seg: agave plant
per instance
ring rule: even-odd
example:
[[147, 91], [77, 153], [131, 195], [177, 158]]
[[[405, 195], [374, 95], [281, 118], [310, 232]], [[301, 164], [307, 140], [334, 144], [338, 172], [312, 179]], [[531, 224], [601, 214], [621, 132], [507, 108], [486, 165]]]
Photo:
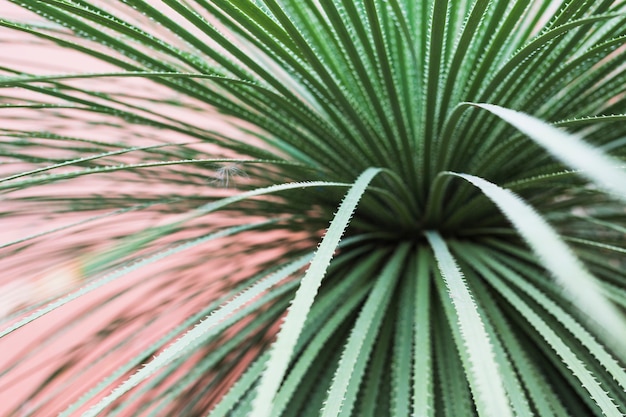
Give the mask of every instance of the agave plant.
[[[492, 416], [622, 416], [626, 411], [626, 172], [626, 5], [623, 1], [381, 0], [117, 0], [3, 0], [34, 12], [31, 16], [1, 20], [3, 45], [41, 47], [42, 59], [6, 58], [2, 65], [2, 159], [3, 289], [17, 288], [4, 307], [0, 390], [5, 392], [3, 415], [256, 416]], [[33, 296], [32, 286], [53, 281], [64, 285]]]

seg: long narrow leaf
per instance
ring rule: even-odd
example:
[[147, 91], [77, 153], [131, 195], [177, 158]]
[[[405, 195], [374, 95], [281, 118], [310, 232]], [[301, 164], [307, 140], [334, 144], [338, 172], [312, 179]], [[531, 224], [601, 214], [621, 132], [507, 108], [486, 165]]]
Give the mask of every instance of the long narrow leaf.
[[362, 195], [373, 177], [380, 172], [380, 169], [368, 169], [359, 177], [345, 197], [330, 225], [306, 274], [296, 294], [289, 312], [273, 345], [266, 369], [261, 380], [253, 407], [253, 414], [257, 417], [269, 417], [274, 399], [293, 353], [294, 348], [329, 263], [337, 246]]
[[580, 170], [580, 173], [588, 178], [599, 186], [612, 193], [623, 201], [626, 201], [626, 175], [623, 163], [604, 154], [601, 150], [586, 143], [580, 137], [565, 132], [527, 114], [491, 104], [481, 104], [475, 103], [471, 104], [489, 111], [514, 126], [544, 148], [554, 156], [571, 167]]
[[117, 386], [112, 392], [83, 414], [83, 417], [95, 417], [124, 394], [177, 358], [184, 350], [196, 344], [213, 332], [217, 325], [265, 291], [299, 270], [307, 263], [309, 259], [305, 258], [286, 266], [281, 270], [266, 279], [257, 282], [230, 301], [219, 308], [172, 344], [124, 382]]
[[469, 360], [469, 367], [466, 371], [480, 415], [489, 416], [513, 417], [513, 413], [507, 396], [491, 342], [464, 278], [441, 235], [437, 232], [427, 231], [426, 236], [434, 252], [442, 276], [444, 280], [454, 307]]
[[355, 395], [362, 378], [363, 372], [384, 314], [388, 307], [390, 298], [403, 266], [404, 260], [409, 249], [409, 245], [401, 245], [390, 259], [378, 278], [356, 322], [344, 347], [339, 365], [335, 373], [321, 417], [350, 416], [354, 402]]
[[[452, 174], [464, 179], [478, 188], [498, 206], [533, 250], [545, 266], [563, 287], [568, 295], [581, 311], [593, 319], [595, 323], [605, 330], [604, 335], [607, 339], [612, 341], [615, 347], [622, 346], [626, 343], [626, 321], [621, 313], [604, 297], [601, 289], [596, 280], [587, 270], [548, 223], [530, 206], [513, 193], [479, 177], [465, 174]], [[624, 351], [619, 347], [617, 352]]]

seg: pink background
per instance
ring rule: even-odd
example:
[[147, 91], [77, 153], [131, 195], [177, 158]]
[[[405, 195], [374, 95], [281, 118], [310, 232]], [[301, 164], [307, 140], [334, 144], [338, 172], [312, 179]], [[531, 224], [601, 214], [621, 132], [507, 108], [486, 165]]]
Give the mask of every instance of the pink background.
[[[130, 274], [51, 313], [0, 339], [0, 416], [53, 416], [65, 408], [110, 372], [148, 346], [184, 319], [229, 289], [235, 283], [254, 272], [261, 261], [280, 254], [280, 235], [247, 233], [241, 236], [204, 244]], [[148, 209], [108, 217], [31, 240], [32, 245], [19, 244], [0, 248], [0, 330], [17, 320], [13, 313], [23, 307], [44, 301], [85, 284], [85, 268], [118, 245], [117, 237], [130, 235], [147, 227], [168, 223], [178, 217], [175, 206], [171, 215]], [[0, 245], [112, 211], [107, 209], [70, 213], [60, 212], [64, 202], [34, 203], [24, 198], [31, 196], [52, 196], [60, 199], [97, 194], [111, 196], [129, 194], [154, 198], [172, 193], [193, 196], [208, 195], [210, 178], [185, 185], [173, 185], [155, 175], [134, 183], [135, 176], [115, 173], [109, 177], [105, 175], [86, 176], [3, 195], [0, 222]], [[35, 110], [23, 109], [2, 109], [2, 132], [18, 129], [44, 130], [107, 142], [123, 142], [131, 146], [198, 141], [176, 133], [143, 126], [130, 126], [119, 121], [75, 110]], [[115, 71], [113, 67], [16, 31], [0, 28], [0, 62], [5, 66], [37, 74], [54, 74], [107, 71]], [[71, 80], [63, 83], [106, 92], [125, 91], [137, 95], [137, 103], [147, 104], [142, 98], [184, 99], [151, 82], [134, 78], [108, 78], [100, 80]], [[157, 102], [150, 104], [156, 110], [209, 130], [218, 130], [233, 136], [244, 137], [225, 120], [203, 103], [192, 103], [194, 110]], [[196, 226], [155, 242], [153, 248], [166, 248], [168, 243], [243, 220], [213, 215], [196, 221]], [[15, 158], [0, 157], [0, 177], [47, 165], [26, 164]], [[20, 88], [4, 89], [3, 103], [22, 103], [42, 97]], [[9, 19], [38, 19], [5, 1], [0, 0], [0, 16]], [[237, 250], [259, 243], [265, 246], [252, 257], [240, 256], [235, 262], [222, 256], [236, 245]], [[59, 148], [53, 156], [49, 147], [28, 149], [31, 154], [70, 158], [73, 152]], [[215, 147], [197, 143], [193, 148], [205, 151], [207, 158], [218, 156]], [[106, 160], [110, 164], [134, 162], [133, 154]], [[55, 381], [34, 393], [52, 372], [57, 372]], [[131, 341], [120, 350], [111, 350], [123, 339]], [[213, 402], [222, 392], [218, 389], [206, 399]], [[94, 124], [95, 121], [107, 121], [123, 126]], [[2, 134], [2, 144], [9, 144], [13, 139]], [[72, 171], [74, 167], [58, 169], [54, 173]], [[236, 377], [241, 369], [240, 365], [230, 378]], [[45, 102], [55, 102], [54, 98], [44, 97]], [[236, 184], [224, 194], [236, 191]], [[300, 237], [294, 236], [292, 247]], [[102, 330], [112, 331], [104, 336]]]

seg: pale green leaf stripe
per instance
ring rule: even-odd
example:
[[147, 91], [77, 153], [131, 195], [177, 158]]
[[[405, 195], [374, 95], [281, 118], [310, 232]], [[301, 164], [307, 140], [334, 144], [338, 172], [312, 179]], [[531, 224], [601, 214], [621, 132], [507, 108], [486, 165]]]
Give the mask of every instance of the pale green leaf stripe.
[[438, 232], [426, 230], [425, 234], [434, 252], [440, 271], [448, 289], [449, 295], [453, 303], [471, 366], [467, 371], [467, 376], [471, 386], [479, 415], [484, 416], [513, 417], [513, 413], [504, 388], [504, 384], [494, 352], [487, 333], [479, 313], [465, 282], [464, 278], [446, 244]]
[[626, 122], [626, 114], [609, 114], [611, 115], [590, 116], [572, 119], [563, 120], [553, 123], [557, 126], [566, 127], [573, 127], [590, 124], [595, 124], [601, 122], [605, 123], [614, 122]]
[[[534, 415], [529, 408], [529, 399], [531, 399], [538, 415], [542, 417], [556, 417], [550, 406], [548, 405], [549, 401], [546, 397], [549, 388], [543, 386], [544, 382], [535, 373], [534, 366], [528, 359], [526, 354], [519, 345], [516, 338], [510, 328], [501, 309], [497, 305], [488, 293], [482, 300], [482, 304], [493, 322], [494, 330], [502, 340], [502, 344], [496, 343], [496, 354], [506, 365], [505, 379], [509, 380], [511, 396], [511, 403], [518, 417]], [[474, 258], [470, 258], [471, 266], [479, 268]], [[524, 394], [527, 389], [528, 397]], [[515, 369], [518, 371], [516, 376]]]
[[417, 269], [415, 279], [417, 283], [415, 296], [414, 324], [413, 381], [413, 416], [432, 417], [435, 415], [433, 387], [433, 353], [431, 347], [432, 332], [431, 327], [432, 316], [431, 311], [431, 260], [430, 253], [424, 248], [420, 247], [413, 259], [417, 258]]
[[359, 303], [363, 301], [371, 287], [367, 286], [356, 289], [350, 294], [345, 296], [345, 299], [324, 325], [311, 340], [291, 370], [284, 384], [277, 394], [274, 407], [271, 416], [282, 416], [294, 393], [305, 378], [311, 377], [306, 373], [310, 371], [310, 367], [317, 355], [321, 352], [333, 333], [344, 321], [348, 315], [357, 309]]
[[[493, 299], [483, 285], [482, 278], [471, 271], [467, 273], [472, 275], [472, 280], [477, 282], [474, 288], [474, 293], [478, 299], [479, 313], [480, 314], [491, 319], [485, 323], [485, 328], [491, 339], [496, 359], [500, 366], [500, 371], [505, 384], [506, 390], [509, 395], [511, 405], [516, 417], [534, 417], [526, 391], [522, 388], [522, 384], [519, 377], [523, 371], [514, 368], [511, 359], [511, 355], [507, 345], [508, 340], [506, 340], [500, 329], [496, 326], [494, 314], [502, 318], [502, 312], [495, 304]], [[490, 309], [491, 313], [487, 314]]]
[[623, 347], [626, 343], [626, 321], [619, 311], [603, 296], [601, 287], [593, 276], [586, 269], [550, 225], [530, 206], [523, 201], [515, 194], [479, 177], [465, 174], [452, 174], [466, 180], [478, 188], [499, 207], [502, 212], [511, 222], [542, 262], [564, 289], [575, 305], [604, 329], [607, 340], [611, 342], [618, 352], [623, 351]]
[[276, 395], [271, 416], [279, 416], [283, 415], [288, 403], [306, 376], [311, 365], [336, 330], [344, 321], [349, 314], [353, 312], [366, 297], [371, 288], [370, 284], [363, 283], [360, 279], [367, 275], [368, 271], [376, 267], [381, 258], [389, 254], [385, 251], [378, 251], [371, 254], [365, 261], [361, 262], [333, 288], [333, 292], [324, 298], [320, 297], [310, 311], [307, 323], [315, 317], [316, 310], [321, 311], [333, 311], [326, 319], [322, 327], [315, 330], [315, 336], [307, 339], [307, 330], [306, 325], [296, 347], [297, 352], [302, 350], [303, 340], [309, 340], [297, 361], [291, 368], [283, 384]]
[[270, 417], [274, 399], [292, 356], [293, 351], [319, 287], [339, 242], [360, 199], [370, 182], [381, 170], [377, 168], [369, 168], [359, 176], [346, 195], [321, 242], [313, 260], [302, 281], [275, 342], [272, 346], [270, 358], [254, 400], [251, 416], [259, 417]]
[[571, 334], [579, 340], [609, 373], [618, 384], [626, 391], [626, 373], [622, 367], [590, 333], [583, 327], [566, 311], [551, 299], [531, 284], [523, 277], [510, 270], [503, 264], [483, 254], [476, 255], [481, 256], [487, 264], [500, 273], [503, 277], [522, 290], [539, 304], [562, 324], [564, 325]]
[[388, 352], [392, 341], [391, 334], [393, 326], [392, 322], [393, 316], [388, 314], [381, 326], [376, 342], [367, 365], [367, 374], [361, 384], [359, 395], [359, 400], [358, 409], [353, 412], [352, 416], [365, 417], [380, 417], [380, 412], [386, 411], [385, 408], [378, 405], [382, 402], [383, 392], [388, 391], [386, 386], [388, 373]]
[[393, 354], [391, 369], [391, 395], [391, 400], [392, 406], [391, 415], [395, 417], [401, 417], [406, 416], [409, 412], [411, 381], [411, 367], [413, 344], [413, 320], [416, 308], [414, 301], [416, 291], [415, 284], [415, 270], [410, 273], [404, 272], [402, 290], [397, 305], [397, 311], [395, 327]]
[[[473, 406], [477, 403], [470, 386], [468, 380], [470, 373], [467, 355], [467, 350], [462, 343], [462, 338], [457, 324], [458, 320], [453, 320], [456, 314], [454, 306], [449, 300], [449, 294], [443, 279], [436, 279], [436, 286], [439, 292], [443, 306], [436, 322], [441, 323], [448, 319], [450, 329], [442, 328], [433, 328], [435, 358], [438, 390], [436, 394], [442, 398], [453, 398], [455, 401], [437, 401], [439, 416], [452, 417], [477, 417]], [[484, 417], [482, 413], [478, 417]]]
[[584, 245], [592, 246], [613, 251], [626, 254], [626, 248], [620, 247], [613, 245], [603, 243], [579, 238], [563, 236], [566, 241], [578, 243]]
[[624, 163], [608, 156], [599, 149], [584, 142], [579, 136], [567, 133], [530, 115], [491, 104], [471, 103], [471, 105], [490, 111], [528, 136], [562, 162], [573, 168], [580, 170], [580, 174], [586, 177], [605, 190], [614, 194], [619, 198], [626, 201], [626, 175], [623, 171]]
[[83, 414], [83, 417], [94, 417], [118, 399], [124, 394], [177, 358], [186, 350], [200, 343], [207, 337], [213, 334], [216, 330], [218, 325], [264, 292], [296, 272], [308, 263], [309, 257], [302, 257], [286, 266], [267, 278], [259, 281], [246, 289], [214, 311], [206, 318], [195, 326], [138, 371], [115, 388], [112, 392]]
[[360, 313], [358, 318], [343, 349], [340, 361], [334, 375], [322, 413], [320, 417], [347, 417], [351, 415], [357, 390], [360, 384], [370, 352], [373, 347], [379, 328], [389, 304], [392, 293], [399, 276], [410, 247], [406, 244], [398, 248], [376, 280], [376, 283]]
[[[518, 335], [511, 328], [501, 311], [491, 298], [487, 300], [483, 298], [485, 302], [485, 308], [494, 310], [490, 315], [507, 350], [509, 356], [514, 363], [525, 388], [526, 388], [539, 417], [556, 417], [569, 415], [565, 410], [559, 398], [547, 381], [540, 368], [541, 364], [534, 361], [520, 344]], [[458, 253], [464, 257], [466, 262], [470, 262], [473, 268], [485, 279], [489, 282], [493, 279], [497, 279], [494, 271], [499, 271], [503, 277], [516, 285], [526, 281], [526, 278], [519, 275], [507, 267], [500, 259], [496, 259], [493, 254], [481, 248], [474, 247], [468, 244], [463, 244]], [[516, 308], [520, 311], [520, 316], [525, 317], [525, 311], [516, 304]], [[489, 267], [490, 265], [494, 270], [493, 272]]]
[[575, 355], [559, 335], [529, 306], [506, 285], [492, 274], [486, 274], [485, 277], [509, 302], [538, 332], [557, 354], [581, 383], [601, 409], [603, 414], [608, 417], [623, 417], [623, 415], [605, 390], [598, 382], [592, 373], [586, 368], [584, 363]]

